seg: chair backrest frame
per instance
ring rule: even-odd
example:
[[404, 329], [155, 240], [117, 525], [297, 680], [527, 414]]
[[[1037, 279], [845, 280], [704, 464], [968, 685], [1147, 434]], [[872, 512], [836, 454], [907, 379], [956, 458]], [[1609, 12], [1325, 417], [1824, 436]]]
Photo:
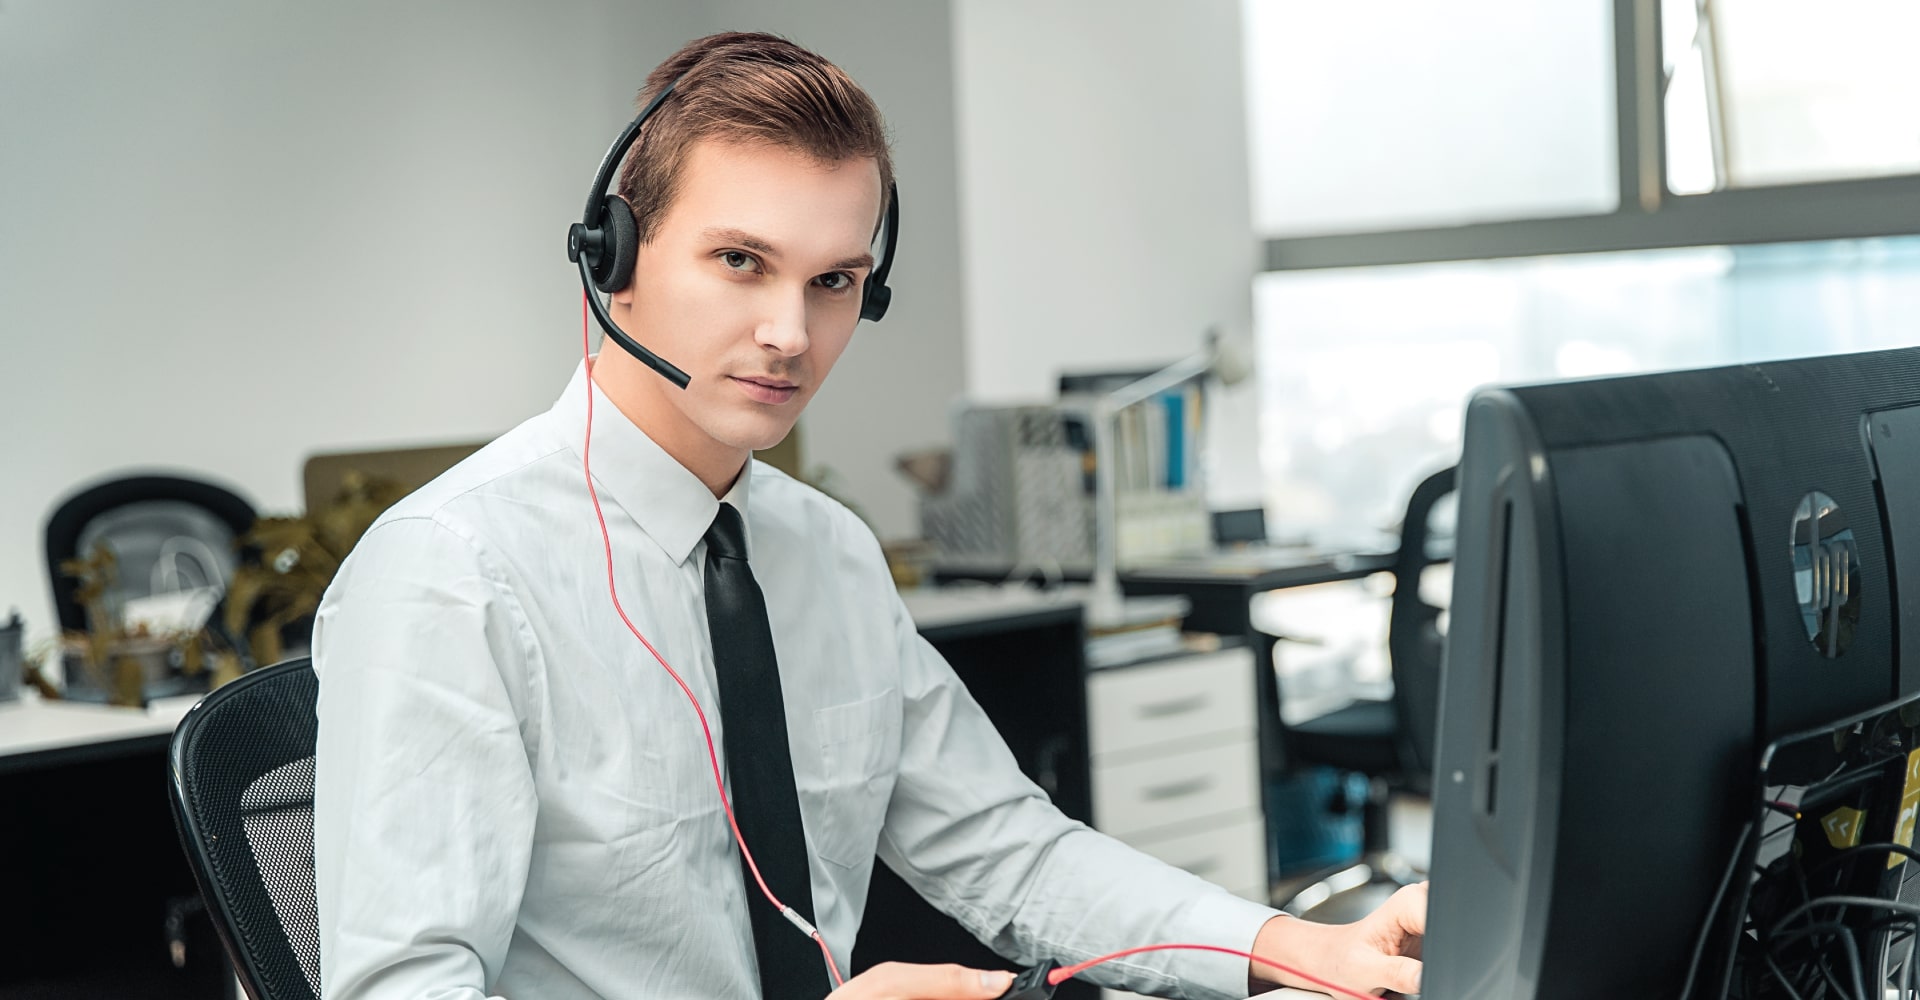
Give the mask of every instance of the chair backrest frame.
[[[215, 691], [188, 712], [175, 731], [169, 752], [171, 799], [181, 843], [221, 941], [250, 1000], [317, 1000], [281, 919], [251, 843], [239, 804], [250, 782], [313, 755], [315, 727], [252, 725], [259, 700], [277, 698], [297, 717], [311, 717], [318, 683], [307, 657], [255, 670]], [[238, 782], [207, 770], [215, 766], [202, 743], [243, 733], [248, 751], [258, 755], [239, 764], [223, 759], [217, 765], [252, 777]]]
[[1436, 504], [1455, 489], [1457, 467], [1449, 467], [1429, 475], [1412, 492], [1403, 522], [1402, 539], [1394, 564], [1395, 585], [1389, 617], [1389, 655], [1394, 687], [1393, 701], [1397, 720], [1399, 767], [1410, 785], [1424, 789], [1430, 783], [1434, 756], [1444, 644], [1437, 630], [1440, 610], [1423, 600], [1419, 587], [1424, 570], [1437, 561], [1428, 554], [1429, 519]]

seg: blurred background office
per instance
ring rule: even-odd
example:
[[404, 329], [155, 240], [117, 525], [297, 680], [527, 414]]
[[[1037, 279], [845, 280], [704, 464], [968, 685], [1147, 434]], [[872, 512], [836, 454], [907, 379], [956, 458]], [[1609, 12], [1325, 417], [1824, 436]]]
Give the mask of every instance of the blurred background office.
[[[554, 246], [643, 71], [687, 37], [741, 25], [783, 32], [841, 62], [877, 96], [894, 130], [908, 208], [896, 314], [863, 334], [803, 423], [807, 464], [828, 468], [885, 539], [918, 533], [912, 485], [892, 469], [896, 453], [946, 443], [951, 402], [1043, 399], [1062, 370], [1153, 365], [1192, 351], [1210, 326], [1250, 343], [1258, 380], [1217, 394], [1206, 463], [1212, 507], [1264, 506], [1275, 535], [1352, 543], [1384, 528], [1421, 469], [1455, 449], [1463, 394], [1477, 384], [1778, 357], [1899, 343], [1917, 295], [1910, 189], [1860, 183], [1920, 170], [1915, 74], [1897, 49], [1920, 15], [1903, 3], [1855, 0], [1800, 20], [1774, 0], [1719, 4], [1708, 26], [1688, 0], [1660, 4], [1661, 130], [1619, 73], [1614, 2], [1407, 4], [1364, 10], [1263, 0], [1182, 4], [939, 2], [424, 4], [54, 4], [12, 0], [0, 8], [1, 318], [9, 340], [0, 410], [10, 434], [9, 486], [0, 501], [0, 602], [21, 606], [32, 635], [52, 621], [38, 533], [50, 505], [76, 485], [127, 467], [187, 470], [232, 486], [265, 512], [297, 512], [302, 457], [316, 451], [487, 439], [545, 404], [573, 361], [573, 277]], [[1638, 187], [1645, 157], [1665, 164], [1651, 201]]]
[[[1340, 859], [1317, 826], [1269, 831], [1282, 803], [1379, 797], [1336, 776], [1292, 795], [1273, 773], [1304, 759], [1289, 725], [1392, 688], [1386, 601], [1414, 487], [1458, 458], [1463, 403], [1475, 386], [1749, 361], [1911, 344], [1920, 297], [1920, 79], [1907, 48], [1920, 33], [1920, 9], [1904, 0], [1841, 0], [1812, 9], [1780, 0], [1492, 0], [1334, 4], [1279, 0], [556, 0], [541, 3], [0, 0], [0, 419], [8, 444], [0, 503], [0, 611], [20, 609], [19, 649], [43, 652], [79, 609], [57, 606], [48, 532], [63, 504], [99, 483], [142, 473], [210, 483], [261, 515], [300, 516], [340, 484], [308, 480], [312, 456], [484, 442], [550, 404], [578, 359], [579, 288], [560, 238], [647, 70], [690, 38], [732, 28], [782, 33], [835, 61], [871, 91], [890, 123], [905, 215], [891, 313], [859, 333], [783, 459], [852, 505], [930, 581], [1087, 575], [1094, 478], [1068, 486], [1087, 506], [1079, 561], [1014, 547], [940, 576], [939, 489], [968, 471], [962, 416], [1058, 406], [1067, 376], [1104, 390], [1196, 354], [1250, 361], [1252, 378], [1209, 379], [1186, 453], [1148, 473], [1230, 530], [1121, 547], [1130, 593], [1180, 596], [1175, 622], [1247, 643], [1260, 692], [1254, 801], [1235, 804], [1265, 846], [1248, 880], [1261, 895], [1289, 864]], [[1153, 559], [1202, 564], [1235, 540], [1292, 556], [1235, 565], [1238, 612], [1197, 622], [1215, 567], [1151, 574]], [[1136, 745], [1105, 751], [1120, 768], [1176, 751]], [[1091, 452], [1085, 413], [1053, 446]], [[1158, 812], [1139, 820], [1142, 842], [1174, 843]], [[1275, 676], [1290, 677], [1297, 704], [1280, 720]]]
[[[0, 522], [0, 603], [19, 604], [36, 635], [51, 620], [38, 531], [51, 505], [76, 484], [127, 467], [187, 470], [232, 486], [266, 512], [297, 512], [302, 458], [316, 451], [487, 439], [548, 404], [578, 355], [576, 278], [557, 248], [644, 72], [689, 37], [739, 26], [782, 32], [843, 65], [877, 97], [893, 131], [906, 211], [895, 312], [862, 334], [803, 421], [807, 465], [826, 467], [885, 539], [916, 533], [912, 485], [892, 469], [895, 453], [944, 442], [952, 401], [1047, 395], [1060, 368], [1157, 363], [1195, 350], [1209, 325], [1248, 336], [1256, 253], [1249, 213], [1239, 7], [1233, 5], [825, 2], [579, 2], [533, 5], [6, 3], [0, 10], [0, 130], [4, 128], [0, 308], [10, 347], [0, 413], [14, 432]], [[1242, 506], [1259, 498], [1250, 388], [1219, 467], [1222, 498]]]

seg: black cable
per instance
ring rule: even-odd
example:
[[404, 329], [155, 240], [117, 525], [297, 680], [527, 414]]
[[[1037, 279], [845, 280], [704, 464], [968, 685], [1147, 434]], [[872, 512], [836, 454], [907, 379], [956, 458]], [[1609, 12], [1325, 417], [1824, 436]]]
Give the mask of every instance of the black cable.
[[[1808, 894], [1807, 881], [1843, 862], [1854, 859], [1864, 854], [1894, 854], [1916, 861], [1920, 861], [1920, 852], [1906, 846], [1892, 843], [1869, 843], [1846, 848], [1804, 870], [1797, 864], [1794, 869], [1801, 888], [1804, 902], [1815, 903], [1815, 899]], [[1903, 978], [1911, 979], [1912, 970], [1906, 967], [1909, 963], [1903, 963]], [[1888, 926], [1884, 920], [1873, 924], [1870, 928], [1884, 929]], [[1909, 962], [1915, 954], [1914, 941], [1909, 941]], [[1890, 940], [1886, 946], [1889, 954], [1898, 943]], [[1920, 921], [1916, 921], [1916, 935], [1920, 935]], [[1848, 941], [1849, 952], [1854, 952], [1853, 942]]]
[[1843, 849], [1828, 858], [1823, 859], [1806, 870], [1807, 877], [1811, 877], [1839, 862], [1863, 853], [1888, 853], [1897, 854], [1911, 860], [1920, 861], [1920, 851], [1904, 845], [1883, 842], [1863, 844]]
[[1807, 786], [1801, 797], [1802, 808], [1808, 801], [1849, 789], [1856, 785], [1868, 783], [1881, 777], [1887, 761], [1883, 759], [1869, 764], [1837, 770], [1834, 774], [1814, 785]]
[[[1773, 958], [1770, 944], [1787, 924], [1821, 906], [1859, 907], [1886, 910], [1906, 915], [1910, 918], [1920, 918], [1920, 905], [1876, 897], [1845, 895], [1829, 895], [1815, 898], [1799, 905], [1775, 923], [1767, 935], [1765, 954], [1769, 965], [1785, 983], [1784, 974], [1777, 971], [1778, 967]], [[1852, 952], [1857, 958], [1857, 947]], [[1852, 943], [1849, 937], [1848, 942], [1851, 948]]]
[[1858, 945], [1852, 932], [1837, 935], [1840, 942], [1845, 948], [1854, 985], [1854, 995], [1861, 1000], [1881, 1000], [1866, 994], [1866, 980], [1863, 969]]
[[1786, 991], [1790, 1000], [1807, 1000], [1793, 986], [1786, 974], [1775, 960], [1771, 952], [1763, 949], [1762, 956], [1770, 970]]
[[[1829, 921], [1797, 929], [1774, 940], [1769, 947], [1776, 951], [1784, 950], [1786, 946], [1808, 938], [1824, 935], [1840, 936], [1853, 930], [1849, 925], [1836, 921]], [[1847, 991], [1834, 975], [1825, 953], [1817, 941], [1811, 944], [1818, 965], [1812, 965], [1806, 962], [1796, 961], [1790, 956], [1781, 956], [1797, 965], [1820, 973], [1820, 977], [1835, 992], [1846, 996]]]
[[[1799, 827], [1798, 818], [1766, 831], [1757, 816], [1754, 821], [1742, 830], [1741, 838], [1716, 893], [1691, 956], [1680, 1000], [1691, 1000], [1708, 938], [1747, 842], [1759, 830], [1756, 847]], [[1751, 964], [1743, 964], [1736, 944], [1746, 932], [1769, 939], [1789, 922], [1824, 902], [1842, 897], [1813, 899], [1805, 868], [1794, 862], [1787, 870], [1791, 871], [1803, 902], [1764, 934], [1750, 916], [1733, 927], [1736, 945], [1724, 969], [1719, 990], [1722, 1000], [1729, 995], [1736, 970], [1745, 967], [1751, 975], [1758, 973]], [[1796, 810], [1807, 802], [1883, 775], [1886, 763], [1885, 759], [1870, 764], [1851, 766], [1843, 760], [1826, 775], [1803, 787]], [[1770, 973], [1785, 987], [1792, 1000], [1806, 1000], [1775, 959], [1772, 947], [1762, 946], [1761, 952]], [[1782, 784], [1762, 787], [1761, 804], [1776, 812], [1787, 813], [1787, 804], [1781, 797], [1792, 785]], [[1920, 920], [1916, 920], [1914, 934], [1908, 940], [1909, 961], [1902, 971], [1907, 976], [1919, 975], [1911, 966], [1920, 966]], [[1755, 864], [1758, 881], [1765, 881], [1785, 874]], [[1865, 853], [1880, 845], [1861, 845], [1848, 853]], [[1857, 959], [1857, 944], [1849, 939], [1850, 953]], [[1874, 747], [1856, 748], [1854, 753], [1870, 753]], [[1910, 912], [1898, 906], [1882, 907], [1904, 913]], [[1897, 844], [1881, 850], [1899, 852]], [[1871, 734], [1868, 743], [1877, 743], [1878, 737]], [[1920, 851], [1907, 855], [1920, 860]], [[1750, 978], [1742, 980], [1751, 985], [1755, 981]], [[1751, 899], [1751, 888], [1743, 898]], [[1898, 942], [1888, 943], [1890, 951]], [[1836, 991], [1845, 993], [1835, 982]]]
[[1691, 1000], [1691, 996], [1712, 928], [1717, 921], [1727, 891], [1745, 855], [1745, 850], [1753, 831], [1752, 824], [1743, 827], [1731, 853], [1730, 859], [1707, 910], [1696, 938], [1686, 977], [1678, 1000]]

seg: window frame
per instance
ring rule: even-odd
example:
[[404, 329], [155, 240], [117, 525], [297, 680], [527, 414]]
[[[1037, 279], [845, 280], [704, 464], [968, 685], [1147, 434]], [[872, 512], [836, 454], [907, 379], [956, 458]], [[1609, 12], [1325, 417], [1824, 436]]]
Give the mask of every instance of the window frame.
[[1509, 220], [1462, 225], [1264, 239], [1262, 272], [1273, 272], [1674, 248], [1866, 238], [1920, 234], [1920, 173], [1727, 189], [1695, 194], [1674, 194], [1667, 183], [1664, 76], [1659, 0], [1613, 0], [1617, 164], [1620, 187], [1618, 207], [1611, 213]]

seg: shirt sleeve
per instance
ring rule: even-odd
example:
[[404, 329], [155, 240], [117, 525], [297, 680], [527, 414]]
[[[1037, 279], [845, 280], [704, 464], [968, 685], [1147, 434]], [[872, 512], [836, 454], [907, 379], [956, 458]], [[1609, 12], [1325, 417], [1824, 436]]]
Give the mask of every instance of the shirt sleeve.
[[479, 1000], [498, 976], [509, 946], [527, 876], [536, 809], [532, 771], [515, 709], [528, 657], [514, 622], [522, 619], [503, 578], [489, 570], [468, 540], [431, 518], [384, 521], [362, 539], [327, 592], [317, 615], [313, 643], [319, 686], [314, 814], [315, 860], [323, 993], [330, 1000], [404, 996], [442, 1000]]
[[[880, 841], [879, 858], [933, 905], [952, 916], [989, 947], [1014, 961], [1030, 964], [1049, 958], [1065, 965], [1123, 949], [1155, 943], [1200, 943], [1249, 950], [1262, 926], [1278, 911], [1240, 898], [1066, 817], [1021, 773], [1004, 741], [943, 658], [918, 634], [904, 605], [895, 602], [896, 632], [900, 648], [904, 716], [900, 771]], [[1247, 996], [1248, 962], [1243, 958], [1203, 952], [1158, 951], [1109, 962], [1088, 971], [1085, 977], [1107, 987], [1172, 997], [1218, 998]]]

